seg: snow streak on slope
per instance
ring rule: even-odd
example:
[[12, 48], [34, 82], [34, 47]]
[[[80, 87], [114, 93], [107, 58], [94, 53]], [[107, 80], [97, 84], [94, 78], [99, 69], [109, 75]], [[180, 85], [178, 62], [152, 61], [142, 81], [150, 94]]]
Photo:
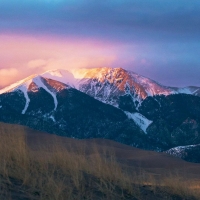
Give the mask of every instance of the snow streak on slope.
[[148, 120], [147, 118], [139, 113], [134, 113], [126, 112], [125, 110], [125, 112], [129, 119], [133, 119], [136, 124], [146, 133], [146, 130], [148, 127], [153, 121]]
[[22, 91], [26, 100], [25, 106], [23, 110], [22, 109], [22, 114], [26, 114], [25, 113], [28, 108], [30, 101], [27, 91], [27, 87], [25, 85], [21, 85], [17, 90], [18, 90], [18, 89]]
[[56, 96], [56, 94], [52, 92], [46, 87], [42, 81], [40, 76], [36, 77], [33, 79], [33, 81], [37, 86], [42, 88], [46, 90], [50, 95], [51, 93], [52, 98], [53, 96], [55, 106], [54, 109], [55, 110], [56, 110], [58, 103]]

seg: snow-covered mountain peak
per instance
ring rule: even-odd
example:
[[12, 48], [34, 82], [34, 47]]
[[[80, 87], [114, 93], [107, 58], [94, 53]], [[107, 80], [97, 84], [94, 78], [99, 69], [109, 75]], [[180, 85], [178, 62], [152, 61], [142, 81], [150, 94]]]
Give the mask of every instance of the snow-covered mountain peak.
[[17, 90], [26, 88], [27, 91], [31, 91], [35, 92], [39, 89], [37, 88], [43, 88], [44, 86], [44, 84], [48, 84], [51, 87], [58, 91], [67, 87], [74, 86], [76, 83], [77, 82], [73, 75], [73, 74], [66, 70], [58, 69], [54, 69], [56, 70], [50, 70], [43, 73], [41, 75], [37, 74], [32, 75], [28, 77], [6, 87], [0, 90], [0, 94], [8, 92], [16, 91]]
[[16, 90], [37, 92], [40, 88], [47, 89], [54, 93], [58, 92], [64, 89], [69, 87], [73, 87], [101, 101], [118, 107], [122, 98], [128, 98], [129, 105], [138, 109], [144, 99], [149, 96], [160, 95], [166, 95], [182, 93], [186, 94], [190, 94], [200, 96], [200, 87], [195, 87], [177, 88], [164, 86], [150, 79], [128, 70], [121, 68], [101, 67], [103, 68], [72, 69], [70, 71], [62, 69], [56, 69], [47, 71], [39, 75], [32, 75], [5, 88], [0, 90], [0, 94], [7, 92], [17, 91]]
[[80, 79], [79, 84], [79, 88], [80, 90], [93, 96], [98, 99], [103, 98], [106, 103], [109, 98], [110, 100], [110, 95], [119, 96], [126, 94], [130, 94], [133, 98], [139, 102], [149, 96], [160, 94], [168, 95], [174, 93], [172, 89], [161, 85], [150, 79], [139, 75], [133, 72], [120, 68], [115, 68], [105, 67], [103, 68], [83, 69], [71, 70], [75, 78]]
[[110, 82], [111, 83], [113, 83], [124, 77], [129, 74], [129, 71], [126, 70], [122, 68], [115, 68], [107, 67], [104, 67], [100, 68], [86, 68], [71, 70], [75, 78], [80, 80], [83, 79], [95, 79], [99, 81], [103, 82], [106, 80]]
[[[49, 78], [44, 77], [40, 75], [32, 75], [34, 76], [30, 76], [27, 78], [17, 82], [1, 90], [0, 89], [0, 94], [5, 93], [16, 92], [21, 91], [23, 94], [26, 100], [25, 106], [23, 110], [22, 109], [22, 114], [25, 114], [29, 106], [30, 100], [29, 96], [29, 92], [38, 92], [41, 88], [45, 91], [51, 95], [54, 101], [54, 110], [56, 110], [58, 103], [56, 95], [57, 95], [57, 92], [59, 92], [64, 89], [70, 88], [70, 86], [56, 80]], [[58, 74], [59, 73], [55, 74], [58, 75]]]
[[84, 68], [71, 70], [72, 73], [76, 79], [84, 79], [82, 78], [87, 79], [96, 78], [101, 79], [103, 77], [107, 76], [113, 72], [115, 70], [119, 68], [101, 67], [103, 68]]

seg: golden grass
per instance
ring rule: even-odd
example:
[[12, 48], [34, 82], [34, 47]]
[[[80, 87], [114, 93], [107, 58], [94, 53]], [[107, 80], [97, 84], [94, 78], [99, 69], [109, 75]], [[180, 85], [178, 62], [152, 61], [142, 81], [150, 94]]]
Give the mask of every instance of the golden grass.
[[99, 149], [95, 144], [91, 143], [89, 154], [84, 146], [79, 147], [70, 147], [66, 148], [61, 145], [59, 141], [55, 139], [54, 144], [50, 146], [41, 146], [35, 151], [29, 148], [26, 141], [26, 135], [23, 127], [15, 126], [10, 127], [9, 129], [1, 124], [0, 129], [0, 174], [2, 178], [0, 185], [2, 199], [12, 199], [12, 191], [9, 191], [5, 184], [15, 184], [15, 180], [20, 181], [20, 187], [25, 190], [30, 199], [52, 200], [91, 199], [127, 199], [130, 197], [137, 199], [144, 199], [143, 194], [143, 187], [147, 185], [154, 194], [166, 191], [173, 195], [178, 195], [186, 199], [193, 197], [197, 199], [200, 195], [198, 192], [198, 184], [193, 182], [186, 181], [181, 177], [168, 174], [163, 180], [159, 179], [141, 169], [137, 170], [128, 166], [123, 165], [118, 162], [114, 149], [110, 148], [106, 148]]

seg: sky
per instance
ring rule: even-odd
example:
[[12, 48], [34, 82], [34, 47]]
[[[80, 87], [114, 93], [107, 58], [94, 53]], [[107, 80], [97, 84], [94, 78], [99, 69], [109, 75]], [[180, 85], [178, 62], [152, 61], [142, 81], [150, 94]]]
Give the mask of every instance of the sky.
[[121, 67], [150, 78], [164, 85], [184, 87], [190, 85], [200, 86], [200, 0], [106, 0], [101, 1], [91, 0], [0, 0], [0, 88], [4, 87], [16, 81], [26, 77], [32, 74], [38, 74], [51, 69], [64, 69], [106, 67]]

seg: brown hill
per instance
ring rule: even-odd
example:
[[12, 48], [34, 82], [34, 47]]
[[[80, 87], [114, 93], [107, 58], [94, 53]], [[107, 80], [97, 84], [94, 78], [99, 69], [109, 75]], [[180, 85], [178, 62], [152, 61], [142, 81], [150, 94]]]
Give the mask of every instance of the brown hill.
[[200, 186], [200, 164], [190, 163], [166, 154], [142, 150], [108, 140], [98, 139], [79, 140], [57, 136], [33, 130], [22, 126], [0, 123], [0, 175], [1, 179], [0, 186], [0, 199], [55, 199], [59, 200], [70, 199], [140, 199], [148, 200], [169, 199], [199, 199], [200, 196], [198, 190]]
[[27, 144], [32, 150], [49, 149], [57, 143], [61, 148], [65, 148], [68, 150], [83, 152], [86, 154], [93, 154], [93, 147], [97, 148], [99, 152], [103, 152], [108, 151], [115, 155], [116, 159], [123, 165], [127, 165], [131, 168], [138, 168], [157, 175], [165, 175], [168, 173], [179, 172], [180, 175], [190, 178], [198, 179], [200, 182], [200, 164], [192, 163], [188, 162], [165, 153], [152, 151], [148, 151], [136, 148], [116, 142], [111, 140], [103, 139], [81, 139], [81, 140], [63, 137], [55, 135], [37, 131], [28, 128], [24, 128], [27, 134]]

